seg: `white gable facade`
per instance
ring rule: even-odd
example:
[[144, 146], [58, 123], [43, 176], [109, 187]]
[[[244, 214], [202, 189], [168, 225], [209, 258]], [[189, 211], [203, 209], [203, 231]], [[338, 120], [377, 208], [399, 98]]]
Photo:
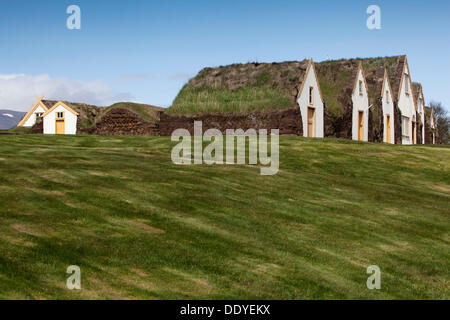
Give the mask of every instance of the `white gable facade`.
[[[435, 129], [434, 112], [434, 110], [432, 109], [430, 117], [430, 125], [431, 129]], [[435, 144], [435, 134], [436, 133], [432, 132], [432, 144]]]
[[424, 128], [425, 122], [425, 111], [424, 98], [422, 92], [423, 91], [420, 91], [418, 96], [417, 107], [418, 116], [420, 119], [422, 127], [422, 133], [421, 141], [422, 139], [422, 144], [425, 144], [425, 126]]
[[42, 97], [36, 97], [36, 102], [19, 123], [17, 126], [22, 127], [26, 127], [31, 128], [37, 121], [48, 109], [42, 101]]
[[386, 72], [383, 82], [382, 102], [383, 122], [383, 142], [386, 143], [395, 144], [395, 132], [394, 127], [395, 123], [394, 112], [394, 102], [392, 93], [388, 77]]
[[77, 124], [78, 114], [71, 109], [60, 101], [44, 114], [43, 119], [43, 134], [58, 134], [75, 135], [77, 132]]
[[314, 63], [311, 60], [306, 72], [297, 101], [300, 108], [302, 118], [303, 130], [303, 136], [313, 138], [324, 138], [324, 105], [316, 75]]
[[354, 88], [352, 96], [353, 107], [352, 114], [352, 139], [358, 141], [368, 141], [368, 117], [369, 107], [368, 88], [367, 88], [362, 67], [360, 67], [358, 73], [355, 87]]
[[402, 140], [402, 144], [410, 145], [415, 143], [414, 138], [416, 134], [416, 129], [414, 124], [412, 123], [416, 121], [415, 116], [416, 113], [414, 100], [413, 93], [412, 83], [408, 65], [406, 61], [404, 68], [399, 93], [398, 106], [400, 110], [402, 118], [401, 123]]
[[48, 110], [44, 109], [40, 104], [32, 113], [28, 119], [27, 119], [23, 125], [23, 127], [32, 127], [36, 122], [39, 116], [40, 117]]

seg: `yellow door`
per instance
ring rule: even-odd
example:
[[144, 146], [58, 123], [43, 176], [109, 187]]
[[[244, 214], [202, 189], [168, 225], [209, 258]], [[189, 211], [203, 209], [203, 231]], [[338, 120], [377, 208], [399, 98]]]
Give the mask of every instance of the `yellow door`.
[[386, 115], [386, 141], [387, 143], [391, 143], [391, 130], [390, 115]]
[[65, 121], [63, 120], [56, 120], [56, 132], [54, 133], [59, 134], [65, 134]]
[[315, 137], [315, 132], [314, 128], [315, 126], [314, 119], [315, 121], [315, 109], [313, 108], [308, 108], [308, 137]]
[[361, 110], [359, 113], [358, 126], [359, 126], [358, 135], [358, 139], [359, 141], [363, 141], [364, 139], [364, 114]]

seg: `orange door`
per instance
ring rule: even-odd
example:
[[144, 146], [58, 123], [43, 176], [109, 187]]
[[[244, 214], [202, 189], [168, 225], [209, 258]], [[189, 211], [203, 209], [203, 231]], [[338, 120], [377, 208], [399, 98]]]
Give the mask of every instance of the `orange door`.
[[386, 115], [386, 141], [387, 143], [391, 143], [391, 128], [390, 115]]
[[358, 132], [358, 139], [359, 141], [363, 141], [364, 139], [364, 114], [361, 110], [359, 113], [358, 124], [359, 129]]
[[308, 137], [315, 137], [315, 129], [314, 131], [315, 123], [315, 109], [313, 108], [308, 108]]
[[65, 121], [63, 120], [56, 120], [55, 129], [56, 127], [55, 133], [58, 134], [65, 134]]

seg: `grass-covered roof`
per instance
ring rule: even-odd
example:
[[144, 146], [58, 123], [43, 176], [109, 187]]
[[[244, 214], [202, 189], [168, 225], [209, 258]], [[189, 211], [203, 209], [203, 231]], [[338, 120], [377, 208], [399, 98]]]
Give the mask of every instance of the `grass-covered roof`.
[[167, 112], [174, 114], [222, 113], [285, 108], [296, 106], [296, 98], [308, 65], [308, 60], [277, 63], [258, 63], [236, 64], [214, 68], [206, 68], [200, 71], [197, 76], [190, 80], [182, 89]]

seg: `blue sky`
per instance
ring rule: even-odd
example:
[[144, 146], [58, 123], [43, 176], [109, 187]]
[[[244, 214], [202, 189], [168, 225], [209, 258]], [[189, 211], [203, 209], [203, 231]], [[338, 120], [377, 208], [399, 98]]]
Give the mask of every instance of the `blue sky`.
[[[204, 67], [251, 61], [264, 62], [298, 60], [311, 57], [316, 61], [338, 58], [383, 56], [407, 54], [413, 80], [423, 83], [425, 98], [441, 101], [450, 110], [450, 86], [446, 75], [450, 74], [450, 23], [448, 17], [450, 6], [448, 1], [435, 0], [421, 1], [322, 1], [274, 1], [258, 0], [196, 1], [102, 0], [8, 1], [0, 0], [0, 99], [0, 108], [25, 110], [29, 108], [34, 96], [42, 94], [55, 99], [68, 99], [100, 104], [121, 100], [130, 100], [162, 106], [169, 106], [185, 82]], [[367, 7], [372, 4], [380, 5], [382, 17], [382, 29], [369, 31], [366, 26]], [[81, 7], [81, 30], [66, 29], [66, 8], [73, 3]]]

